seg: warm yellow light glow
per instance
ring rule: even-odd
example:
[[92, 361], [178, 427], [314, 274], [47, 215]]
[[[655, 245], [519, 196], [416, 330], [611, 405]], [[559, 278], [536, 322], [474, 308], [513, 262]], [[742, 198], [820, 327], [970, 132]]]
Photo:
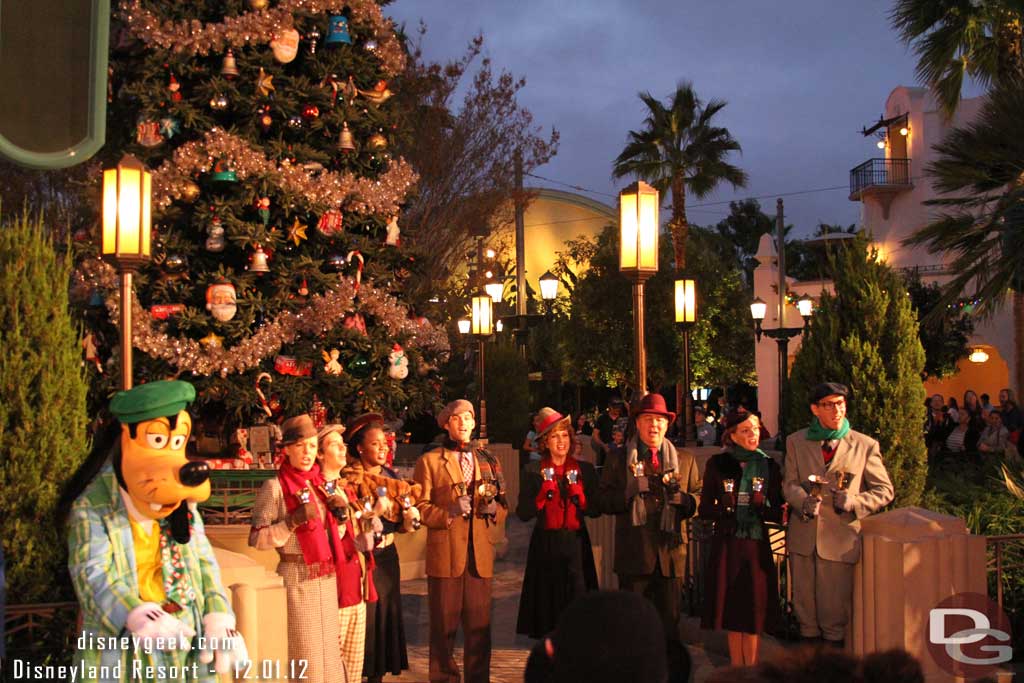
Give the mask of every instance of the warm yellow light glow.
[[900, 135], [906, 137], [909, 133], [909, 127], [907, 126], [902, 126], [899, 131]]
[[471, 326], [471, 320], [464, 318], [458, 320], [457, 323], [460, 334], [469, 334]]
[[503, 321], [500, 319], [496, 321], [495, 327], [495, 331], [499, 333], [503, 332], [503, 326], [504, 328]]
[[490, 336], [493, 332], [493, 320], [492, 315], [493, 307], [493, 303], [490, 295], [485, 292], [481, 292], [474, 296], [472, 302], [471, 333], [477, 336]]
[[750, 305], [751, 315], [754, 320], [764, 320], [767, 310], [767, 304], [758, 296]]
[[546, 301], [551, 301], [557, 298], [559, 279], [550, 271], [546, 271], [540, 278], [539, 283], [541, 294], [541, 298]]
[[877, 143], [877, 147], [883, 151], [886, 147], [886, 142], [884, 139], [880, 139]]
[[976, 348], [969, 354], [968, 360], [973, 363], [986, 363], [989, 359], [989, 354], [981, 348]]
[[697, 313], [696, 288], [695, 280], [687, 278], [685, 279], [679, 279], [675, 281], [675, 321], [678, 323], [696, 323]]
[[503, 283], [501, 280], [490, 275], [488, 281], [485, 283], [484, 288], [488, 295], [490, 296], [493, 303], [497, 303], [501, 301], [504, 288]]
[[620, 192], [620, 272], [653, 275], [658, 269], [659, 196], [657, 190], [641, 180]]
[[812, 299], [807, 295], [805, 294], [797, 300], [796, 306], [801, 316], [805, 318], [810, 317], [813, 313], [813, 308], [814, 304]]
[[485, 257], [488, 259], [494, 259], [496, 255], [496, 252], [492, 249], [489, 248], [485, 250]]
[[103, 173], [102, 242], [102, 255], [118, 259], [135, 260], [148, 259], [150, 254], [151, 208], [151, 173], [136, 159], [126, 154], [115, 168], [105, 169]]

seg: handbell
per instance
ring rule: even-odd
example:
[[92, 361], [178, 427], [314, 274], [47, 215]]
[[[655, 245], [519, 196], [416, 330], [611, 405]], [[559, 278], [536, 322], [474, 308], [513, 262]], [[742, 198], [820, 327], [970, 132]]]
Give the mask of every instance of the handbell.
[[846, 490], [849, 486], [853, 478], [853, 473], [846, 471], [838, 471], [836, 474], [836, 490]]
[[[408, 493], [400, 497], [399, 500], [401, 506], [405, 511], [412, 509], [414, 505], [412, 498]], [[414, 530], [418, 530], [422, 524], [421, 520], [417, 518], [412, 518], [411, 525]]]
[[726, 478], [722, 480], [723, 488], [724, 492], [729, 493], [733, 493], [735, 489], [735, 480], [730, 478]]
[[304, 505], [311, 502], [311, 494], [308, 488], [303, 488], [298, 490], [295, 494], [300, 504]]
[[541, 469], [541, 473], [544, 481], [552, 481], [554, 478], [555, 471], [553, 467], [546, 467]]
[[348, 127], [347, 122], [343, 122], [343, 128], [339, 135], [338, 148], [344, 152], [354, 151], [356, 148], [353, 135]]
[[752, 477], [752, 492], [762, 492], [764, 484], [764, 477]]
[[566, 476], [567, 480], [570, 485], [574, 485], [578, 483], [579, 479], [579, 471], [575, 469], [567, 471]]
[[352, 40], [349, 31], [348, 19], [342, 15], [332, 15], [329, 19], [329, 28], [328, 33], [323, 42], [327, 45], [347, 44], [351, 46]]
[[226, 78], [230, 80], [236, 78], [239, 74], [235, 58], [231, 49], [229, 49], [224, 58], [222, 63], [221, 74]]
[[645, 476], [645, 466], [643, 461], [637, 461], [631, 465], [632, 469], [633, 475], [638, 478]]

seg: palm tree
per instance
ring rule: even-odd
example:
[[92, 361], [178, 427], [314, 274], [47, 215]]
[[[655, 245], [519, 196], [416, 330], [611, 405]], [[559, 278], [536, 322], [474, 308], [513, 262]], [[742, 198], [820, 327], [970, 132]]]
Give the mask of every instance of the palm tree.
[[1024, 59], [1021, 52], [1022, 18], [1020, 3], [1013, 0], [897, 0], [889, 16], [892, 25], [905, 44], [912, 47], [918, 56], [917, 73], [919, 79], [933, 90], [947, 118], [957, 109], [965, 75], [986, 87], [1014, 77], [1024, 76]]
[[930, 252], [952, 257], [951, 268], [957, 275], [943, 287], [943, 303], [951, 303], [972, 285], [980, 301], [977, 311], [988, 316], [1006, 303], [1011, 292], [1014, 320], [1016, 387], [1024, 387], [1024, 257], [1024, 150], [1024, 88], [1011, 83], [997, 86], [990, 94], [974, 123], [962, 128], [954, 128], [936, 148], [939, 156], [926, 170], [940, 196], [925, 203], [942, 208], [942, 215], [904, 240], [904, 244], [926, 246]]
[[726, 106], [726, 101], [714, 99], [705, 104], [697, 97], [690, 82], [680, 82], [667, 107], [647, 92], [638, 94], [648, 109], [644, 130], [629, 132], [629, 141], [614, 163], [613, 174], [617, 179], [631, 174], [649, 183], [663, 195], [671, 189], [672, 211], [669, 227], [673, 242], [676, 271], [685, 269], [685, 247], [689, 229], [685, 208], [687, 190], [699, 199], [707, 196], [723, 181], [730, 183], [734, 188], [745, 187], [747, 180], [746, 172], [724, 160], [730, 152], [741, 152], [740, 145], [725, 128], [712, 125], [711, 119]]

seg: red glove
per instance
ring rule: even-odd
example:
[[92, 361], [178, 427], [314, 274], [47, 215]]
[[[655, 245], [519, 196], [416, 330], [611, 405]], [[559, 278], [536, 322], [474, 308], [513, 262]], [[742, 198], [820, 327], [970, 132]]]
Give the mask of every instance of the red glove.
[[735, 511], [737, 503], [735, 493], [724, 492], [719, 495], [719, 501], [724, 510], [728, 510]]
[[765, 503], [765, 497], [763, 491], [755, 491], [751, 493], [750, 502], [753, 507], [758, 508], [762, 508]]
[[535, 500], [536, 506], [538, 510], [542, 509], [549, 500], [553, 499], [558, 489], [557, 481], [552, 480], [546, 480], [543, 483]]
[[584, 510], [586, 507], [586, 500], [582, 484], [578, 482], [575, 484], [570, 484], [568, 487], [568, 496], [580, 510]]

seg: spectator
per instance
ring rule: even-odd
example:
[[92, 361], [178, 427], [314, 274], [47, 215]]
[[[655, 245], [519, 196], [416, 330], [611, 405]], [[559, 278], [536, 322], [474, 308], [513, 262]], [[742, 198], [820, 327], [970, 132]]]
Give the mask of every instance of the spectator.
[[968, 390], [964, 392], [963, 400], [963, 404], [962, 408], [972, 415], [981, 415], [981, 404], [977, 395], [973, 390]]
[[582, 434], [590, 437], [594, 430], [594, 428], [590, 421], [587, 413], [581, 413], [577, 419], [576, 430], [578, 434]]
[[944, 400], [941, 394], [933, 394], [926, 403], [928, 409], [924, 426], [925, 442], [928, 452], [929, 459], [933, 458], [941, 449], [945, 442], [945, 438], [953, 425], [948, 419], [946, 406], [944, 404]]
[[712, 446], [717, 445], [717, 431], [714, 425], [708, 421], [703, 408], [697, 408], [694, 412], [694, 417], [696, 428], [696, 437], [698, 446]]
[[534, 414], [531, 419], [532, 429], [526, 434], [522, 448], [521, 460], [520, 465], [523, 466], [529, 462], [539, 461], [540, 457], [538, 443], [537, 445], [538, 426], [540, 419], [539, 414]]
[[982, 393], [980, 397], [982, 411], [991, 411], [993, 407], [990, 402], [990, 396], [986, 393]]
[[618, 398], [613, 398], [609, 402], [606, 412], [597, 418], [592, 435], [592, 442], [597, 466], [602, 466], [606, 463], [607, 447], [612, 441], [612, 431], [615, 423], [623, 414], [624, 402]]
[[972, 425], [973, 418], [967, 410], [964, 409], [959, 412], [959, 420], [957, 425], [950, 432], [945, 441], [944, 450], [949, 453], [954, 454], [962, 454], [968, 452], [973, 452], [977, 448], [978, 438], [980, 434]]
[[946, 413], [953, 426], [959, 422], [959, 407], [956, 398], [952, 396], [950, 396], [947, 401], [947, 409]]
[[1002, 416], [998, 410], [993, 410], [989, 412], [987, 419], [987, 425], [980, 435], [978, 446], [979, 453], [1002, 456], [1010, 443], [1009, 436], [1009, 432], [1003, 424]]
[[1016, 403], [1013, 391], [1007, 388], [1000, 391], [999, 396], [1000, 403], [999, 410], [1002, 416], [1003, 425], [1011, 434], [1011, 441], [1016, 442], [1016, 436], [1019, 432], [1024, 424], [1020, 410]]

